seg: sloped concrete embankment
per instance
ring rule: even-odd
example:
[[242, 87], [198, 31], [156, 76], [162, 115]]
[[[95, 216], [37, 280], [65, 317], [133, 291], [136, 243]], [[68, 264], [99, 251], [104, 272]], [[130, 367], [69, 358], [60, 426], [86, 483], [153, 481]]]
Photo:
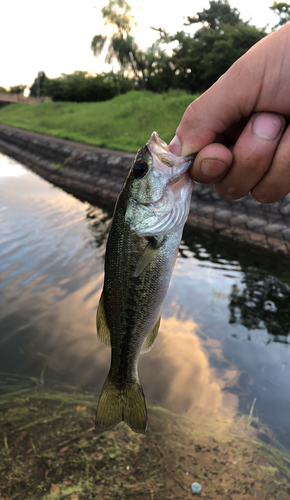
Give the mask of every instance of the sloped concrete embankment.
[[[102, 149], [92, 146], [29, 132], [6, 126], [0, 125], [0, 151], [18, 160], [49, 181], [82, 199], [87, 200], [94, 204], [104, 203], [112, 206], [120, 191], [134, 158], [133, 154]], [[281, 251], [287, 255], [290, 250], [290, 199], [289, 195], [278, 202], [265, 205], [258, 202], [249, 194], [240, 200], [233, 202], [220, 197], [215, 191], [213, 186], [196, 185], [193, 194], [188, 224], [202, 229], [218, 231], [222, 235], [274, 251]]]

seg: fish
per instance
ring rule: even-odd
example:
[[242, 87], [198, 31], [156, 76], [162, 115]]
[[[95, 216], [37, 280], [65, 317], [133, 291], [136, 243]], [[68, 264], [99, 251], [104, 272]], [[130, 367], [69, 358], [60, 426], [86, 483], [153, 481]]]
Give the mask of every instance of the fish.
[[104, 345], [111, 346], [111, 365], [98, 401], [95, 420], [95, 429], [99, 432], [107, 431], [123, 420], [136, 433], [146, 433], [148, 421], [144, 392], [140, 383], [137, 369], [140, 353], [149, 351], [153, 345], [159, 329], [162, 305], [166, 295], [180, 244], [184, 225], [189, 213], [193, 182], [187, 172], [191, 165], [195, 156], [179, 157], [170, 152], [166, 143], [158, 136], [157, 132], [153, 132], [149, 140], [137, 153], [116, 204], [107, 242], [105, 257], [105, 271], [104, 284], [97, 311], [97, 336]]

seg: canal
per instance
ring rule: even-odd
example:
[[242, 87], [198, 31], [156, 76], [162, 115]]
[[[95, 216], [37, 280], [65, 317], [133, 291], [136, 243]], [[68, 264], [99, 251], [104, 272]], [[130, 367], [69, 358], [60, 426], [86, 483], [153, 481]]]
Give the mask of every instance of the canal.
[[[290, 449], [290, 359], [289, 354], [290, 332], [290, 260], [286, 257], [252, 249], [219, 237], [218, 233], [201, 233], [186, 227], [170, 286], [163, 308], [162, 322], [156, 343], [151, 351], [140, 358], [139, 373], [148, 404], [159, 405], [183, 416], [237, 420], [251, 413], [253, 426], [261, 424], [268, 427], [275, 438]], [[81, 201], [53, 186], [10, 158], [0, 154], [0, 371], [60, 381], [99, 394], [109, 367], [110, 351], [99, 343], [96, 336], [95, 315], [102, 288], [105, 247], [112, 213], [99, 207]], [[266, 440], [267, 435], [260, 431], [260, 438]]]

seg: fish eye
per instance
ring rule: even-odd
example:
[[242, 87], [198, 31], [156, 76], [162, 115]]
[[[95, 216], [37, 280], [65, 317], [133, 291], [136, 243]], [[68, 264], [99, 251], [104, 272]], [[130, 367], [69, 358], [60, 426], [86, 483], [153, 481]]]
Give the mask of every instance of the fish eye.
[[135, 177], [140, 179], [140, 178], [144, 177], [148, 170], [148, 165], [146, 162], [142, 161], [140, 162], [135, 162], [135, 163], [133, 167], [133, 172]]

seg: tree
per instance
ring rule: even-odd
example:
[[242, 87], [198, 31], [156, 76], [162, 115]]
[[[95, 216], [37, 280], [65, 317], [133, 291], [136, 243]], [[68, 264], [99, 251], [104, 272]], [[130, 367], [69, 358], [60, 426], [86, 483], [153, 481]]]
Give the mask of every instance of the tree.
[[44, 85], [44, 90], [45, 94], [53, 99], [53, 101], [91, 102], [102, 101], [109, 100], [118, 94], [126, 92], [133, 89], [133, 82], [127, 78], [120, 74], [115, 74], [112, 72], [104, 73], [94, 76], [88, 74], [82, 71], [76, 71], [71, 74], [62, 74], [60, 77], [52, 79], [46, 79]]
[[138, 47], [131, 33], [131, 23], [133, 22], [133, 18], [131, 14], [131, 8], [126, 0], [109, 0], [108, 4], [102, 8], [101, 12], [103, 17], [105, 26], [115, 26], [115, 31], [110, 39], [101, 33], [93, 37], [91, 44], [91, 48], [96, 56], [100, 55], [104, 49], [107, 41], [108, 43], [107, 52], [105, 60], [107, 63], [111, 63], [115, 59], [119, 62], [122, 72], [127, 69], [131, 69], [138, 80], [140, 79], [138, 72], [141, 71], [143, 83], [144, 82], [143, 69], [140, 59], [141, 54], [138, 53]]
[[43, 71], [39, 71], [37, 77], [35, 78], [33, 83], [31, 87], [30, 88], [30, 95], [33, 97], [40, 97], [44, 95], [45, 93], [44, 91], [45, 83], [47, 79], [47, 77]]
[[172, 62], [175, 72], [174, 84], [191, 92], [203, 92], [210, 86], [241, 56], [253, 45], [266, 35], [265, 29], [259, 29], [242, 20], [236, 8], [232, 9], [226, 0], [211, 0], [209, 9], [205, 9], [193, 17], [187, 16], [188, 23], [202, 22], [202, 26], [193, 36], [181, 31], [170, 37], [170, 41], [178, 42], [178, 46], [173, 49]]
[[240, 17], [240, 13], [236, 8], [232, 8], [227, 0], [210, 0], [210, 4], [209, 8], [197, 13], [194, 17], [187, 16], [188, 23], [183, 23], [188, 26], [194, 23], [201, 23], [207, 26], [212, 29], [218, 29], [221, 24], [229, 24], [232, 26], [239, 24], [243, 25], [244, 23]]
[[279, 20], [278, 24], [273, 27], [273, 30], [280, 26], [282, 26], [287, 23], [290, 19], [290, 6], [288, 3], [282, 2], [278, 2], [274, 1], [272, 6], [269, 8], [274, 11], [273, 12], [279, 16]]
[[126, 0], [109, 0], [108, 4], [101, 10], [105, 25], [115, 26], [115, 33], [109, 38], [101, 33], [94, 36], [91, 43], [91, 48], [96, 56], [100, 55], [107, 45], [107, 51], [105, 61], [110, 64], [114, 59], [118, 61], [122, 72], [128, 71], [133, 74], [140, 87], [143, 89], [150, 87], [150, 79], [160, 71], [160, 63], [165, 64], [166, 58], [165, 51], [161, 49], [158, 43], [153, 44], [151, 47], [144, 51], [140, 49], [131, 33], [131, 30], [134, 19], [131, 13], [131, 8]]
[[146, 73], [147, 77], [146, 82], [146, 88], [154, 92], [165, 92], [174, 87], [175, 72], [171, 61], [171, 57], [166, 52], [166, 50], [162, 50], [158, 42], [155, 43], [145, 51], [145, 56], [144, 61], [146, 68]]
[[220, 30], [212, 29], [202, 28], [192, 37], [181, 35], [175, 38], [179, 40], [179, 46], [173, 52], [172, 62], [179, 73], [179, 80], [182, 76], [186, 88], [188, 83], [190, 83], [190, 90], [194, 92], [206, 90], [240, 57], [253, 45], [266, 35], [264, 31], [250, 25], [242, 26], [240, 25], [234, 26], [225, 23]]
[[20, 84], [20, 85], [10, 87], [9, 89], [9, 93], [14, 94], [23, 94], [24, 90], [28, 87], [25, 85]]

